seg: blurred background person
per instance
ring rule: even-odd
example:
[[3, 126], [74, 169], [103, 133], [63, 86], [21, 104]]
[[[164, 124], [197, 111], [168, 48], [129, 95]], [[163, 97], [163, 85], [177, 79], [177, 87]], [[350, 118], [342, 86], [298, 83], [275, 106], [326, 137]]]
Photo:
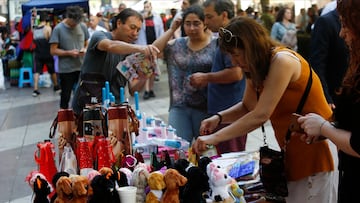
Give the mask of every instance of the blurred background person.
[[118, 13], [119, 13], [126, 8], [127, 8], [126, 4], [124, 3], [120, 3], [118, 7]]
[[295, 18], [296, 27], [300, 32], [304, 33], [306, 32], [306, 28], [308, 24], [309, 18], [306, 12], [305, 8], [301, 8], [300, 11], [299, 15]]
[[271, 29], [275, 21], [274, 17], [271, 12], [272, 12], [272, 11], [270, 6], [265, 6], [265, 10], [264, 11], [260, 17], [261, 22], [264, 27], [268, 30], [268, 31], [270, 35]]
[[[144, 9], [142, 13], [144, 20], [142, 27], [139, 32], [139, 36], [135, 43], [141, 45], [146, 45], [151, 44], [164, 33], [164, 27], [163, 22], [159, 14], [158, 14], [153, 11], [152, 5], [150, 1], [144, 1]], [[143, 95], [143, 99], [146, 100], [152, 98], [156, 96], [153, 89], [154, 85], [155, 75], [154, 73], [147, 81], [145, 85], [145, 90]]]
[[83, 57], [85, 54], [88, 42], [89, 34], [86, 26], [83, 22], [82, 24], [83, 10], [80, 6], [68, 6], [66, 9], [66, 17], [63, 21], [56, 25], [52, 33], [49, 41], [51, 45], [50, 46], [50, 51], [52, 55], [57, 55], [59, 60], [58, 60], [60, 83], [61, 92], [60, 105], [60, 109], [65, 109], [69, 108], [69, 103], [71, 96], [72, 91], [74, 87], [77, 83], [79, 79], [80, 72], [80, 68], [83, 62]]
[[288, 47], [294, 50], [297, 50], [297, 40], [296, 38], [296, 43], [288, 43], [288, 39], [283, 38], [286, 37], [290, 36], [288, 34], [292, 33], [292, 37], [296, 37], [297, 30], [296, 27], [295, 23], [292, 22], [292, 16], [293, 14], [291, 9], [286, 7], [281, 9], [280, 10], [277, 15], [275, 21], [276, 21], [273, 25], [271, 29], [271, 34], [270, 32], [271, 37], [279, 42], [281, 42]]
[[315, 24], [314, 28], [312, 32], [311, 43], [311, 52], [309, 61], [311, 65], [317, 73], [322, 83], [324, 93], [329, 104], [332, 109], [335, 109], [336, 105], [336, 95], [341, 85], [344, 76], [348, 66], [348, 50], [346, 45], [344, 39], [339, 36], [340, 31], [341, 27], [340, 20], [336, 9], [328, 13], [319, 17]]
[[44, 64], [46, 66], [49, 73], [53, 84], [53, 88], [54, 92], [60, 91], [60, 87], [58, 84], [57, 75], [55, 71], [54, 59], [50, 52], [50, 45], [49, 41], [52, 31], [51, 27], [46, 20], [48, 15], [44, 12], [40, 12], [40, 24], [33, 29], [33, 35], [36, 46], [34, 53], [35, 64], [34, 69], [34, 88], [32, 96], [36, 97], [36, 96], [40, 95], [39, 88], [39, 75], [43, 73]]
[[311, 7], [309, 8], [308, 8], [307, 12], [308, 18], [308, 22], [306, 28], [306, 33], [311, 34], [313, 28], [313, 24], [314, 25], [316, 21], [319, 16], [317, 12], [316, 7]]
[[109, 21], [104, 17], [103, 13], [99, 12], [96, 14], [96, 16], [98, 19], [98, 25], [104, 28], [109, 31], [110, 29], [109, 25]]
[[177, 13], [177, 9], [173, 8], [171, 9], [170, 10], [170, 16], [166, 22], [166, 30], [170, 28], [172, 22]]
[[108, 31], [104, 28], [98, 25], [99, 21], [99, 20], [96, 16], [92, 15], [90, 15], [88, 24], [89, 40], [90, 42], [91, 38], [91, 37], [95, 31], [101, 31], [106, 32]]
[[[179, 10], [173, 19], [182, 18], [182, 13], [188, 8], [193, 5], [197, 5], [196, 4], [200, 5], [202, 1], [200, 0], [183, 0], [182, 2], [180, 12]], [[176, 30], [174, 34], [174, 38], [178, 38], [181, 37], [186, 36], [185, 32], [184, 31], [183, 25], [181, 25], [181, 27]]]

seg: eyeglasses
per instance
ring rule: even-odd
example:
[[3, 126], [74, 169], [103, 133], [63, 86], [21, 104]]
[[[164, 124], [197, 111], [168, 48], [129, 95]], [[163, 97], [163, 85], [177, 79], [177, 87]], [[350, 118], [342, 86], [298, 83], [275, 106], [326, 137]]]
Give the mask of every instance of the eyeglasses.
[[189, 27], [194, 26], [195, 28], [199, 28], [202, 23], [201, 21], [196, 21], [190, 22], [192, 21], [186, 21], [185, 23], [184, 21], [184, 26]]
[[219, 31], [219, 38], [227, 43], [231, 43], [233, 39], [235, 42], [235, 47], [237, 47], [238, 43], [239, 38], [240, 40], [239, 36], [235, 35], [233, 35], [233, 33], [229, 30], [224, 28], [220, 28]]

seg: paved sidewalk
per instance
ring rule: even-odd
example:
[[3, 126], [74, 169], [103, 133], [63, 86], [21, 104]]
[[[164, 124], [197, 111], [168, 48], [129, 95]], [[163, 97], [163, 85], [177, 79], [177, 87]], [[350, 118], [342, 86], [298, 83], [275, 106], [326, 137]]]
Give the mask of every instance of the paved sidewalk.
[[[37, 97], [32, 97], [32, 88], [28, 87], [23, 88], [11, 87], [7, 84], [7, 90], [0, 90], [0, 158], [1, 162], [0, 167], [0, 185], [2, 185], [0, 192], [0, 203], [5, 203], [9, 202], [18, 203], [27, 203], [31, 202], [32, 194], [32, 190], [24, 180], [27, 174], [32, 170], [37, 169], [34, 159], [34, 152], [36, 149], [36, 143], [45, 139], [48, 139], [49, 129], [53, 120], [56, 116], [59, 105], [60, 96], [54, 93], [52, 88], [40, 88], [41, 95]], [[155, 90], [156, 98], [143, 101], [141, 92], [139, 95], [140, 99], [140, 110], [150, 116], [152, 115], [160, 118], [167, 122], [169, 100], [169, 96], [167, 74], [165, 73], [160, 76], [160, 81], [155, 82]], [[248, 135], [247, 150], [252, 151], [258, 149], [262, 144], [262, 134], [260, 130], [256, 130]], [[271, 127], [268, 123], [266, 126], [267, 136], [271, 145], [274, 143], [273, 134]], [[133, 99], [129, 97], [129, 102], [133, 105]]]

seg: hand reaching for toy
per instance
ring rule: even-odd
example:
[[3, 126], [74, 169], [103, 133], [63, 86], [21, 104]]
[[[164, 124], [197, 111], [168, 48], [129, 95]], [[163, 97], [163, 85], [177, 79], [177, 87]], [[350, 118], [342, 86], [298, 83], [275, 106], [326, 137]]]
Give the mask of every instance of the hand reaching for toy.
[[199, 132], [200, 135], [207, 135], [213, 132], [215, 129], [219, 124], [219, 117], [218, 115], [214, 115], [206, 119], [204, 119], [201, 123], [201, 124]]
[[198, 136], [198, 137], [192, 145], [192, 148], [193, 152], [199, 155], [200, 155], [204, 152], [212, 147], [214, 146], [212, 145], [217, 145], [218, 143], [215, 138], [216, 138], [216, 135], [214, 134], [210, 134], [212, 135], [206, 135]]

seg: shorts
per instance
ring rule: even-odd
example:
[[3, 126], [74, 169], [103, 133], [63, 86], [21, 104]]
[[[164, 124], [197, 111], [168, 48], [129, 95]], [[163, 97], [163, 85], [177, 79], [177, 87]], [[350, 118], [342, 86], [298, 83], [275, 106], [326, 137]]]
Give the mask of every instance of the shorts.
[[43, 72], [43, 68], [46, 63], [48, 73], [51, 74], [55, 73], [54, 65], [54, 61], [53, 57], [49, 58], [41, 58], [35, 57], [35, 62], [34, 71], [32, 72], [42, 74]]

